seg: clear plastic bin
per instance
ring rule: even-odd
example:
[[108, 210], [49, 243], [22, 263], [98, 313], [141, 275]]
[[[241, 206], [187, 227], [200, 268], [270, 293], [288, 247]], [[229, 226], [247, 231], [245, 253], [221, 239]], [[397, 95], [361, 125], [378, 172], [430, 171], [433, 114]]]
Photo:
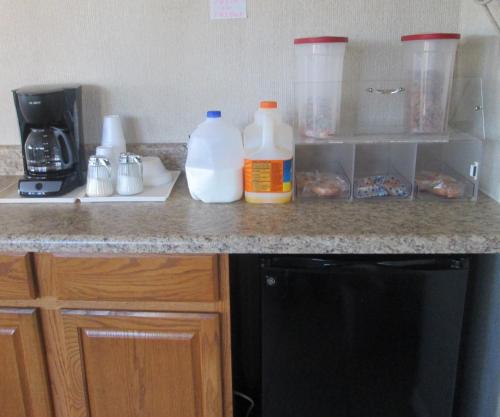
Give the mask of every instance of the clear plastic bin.
[[471, 137], [453, 138], [447, 143], [419, 144], [418, 149], [415, 182], [415, 191], [418, 199], [444, 200], [448, 201], [477, 200], [479, 189], [479, 172], [482, 155], [482, 141]]
[[413, 197], [413, 185], [417, 145], [416, 143], [365, 143], [367, 144], [356, 144], [355, 171], [353, 193], [354, 199], [388, 198], [409, 199]]
[[356, 123], [354, 133], [359, 135], [382, 134], [403, 134], [407, 132], [405, 124], [405, 107], [406, 95], [405, 84], [403, 80], [371, 80], [359, 82], [360, 87], [357, 93]]
[[344, 58], [348, 37], [319, 37], [317, 38], [305, 38], [295, 39], [296, 73], [296, 101], [299, 133], [308, 137], [325, 138], [333, 136], [336, 132], [340, 114], [342, 90], [342, 82]]
[[407, 83], [406, 87], [407, 93], [406, 119], [410, 133], [441, 133], [447, 130], [451, 88], [457, 47], [460, 34], [439, 33], [429, 34], [408, 35], [401, 38], [405, 47], [405, 57], [407, 68]]
[[387, 134], [403, 134], [407, 131], [404, 120], [405, 116], [405, 109], [406, 91], [404, 87], [405, 84], [403, 80], [372, 80], [368, 81], [361, 81], [357, 88], [356, 105], [356, 123], [353, 130], [355, 134], [360, 135]]
[[349, 200], [351, 196], [351, 185], [353, 176], [354, 160], [354, 145], [348, 144], [329, 144], [327, 145], [304, 145], [296, 147], [296, 163], [295, 167], [296, 175], [296, 194], [298, 198], [318, 198], [340, 200]]

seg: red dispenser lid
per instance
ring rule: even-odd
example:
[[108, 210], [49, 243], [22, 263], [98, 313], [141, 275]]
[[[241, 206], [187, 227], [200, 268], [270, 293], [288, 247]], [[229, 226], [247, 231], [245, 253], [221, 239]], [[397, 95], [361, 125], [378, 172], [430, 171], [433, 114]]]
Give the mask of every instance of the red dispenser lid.
[[323, 36], [321, 37], [299, 38], [295, 39], [294, 42], [295, 45], [305, 44], [322, 43], [347, 43], [348, 41], [348, 37], [328, 36]]
[[450, 39], [460, 39], [461, 35], [457, 33], [430, 33], [426, 34], [420, 34], [406, 35], [401, 37], [401, 41], [405, 42], [408, 41], [429, 40]]

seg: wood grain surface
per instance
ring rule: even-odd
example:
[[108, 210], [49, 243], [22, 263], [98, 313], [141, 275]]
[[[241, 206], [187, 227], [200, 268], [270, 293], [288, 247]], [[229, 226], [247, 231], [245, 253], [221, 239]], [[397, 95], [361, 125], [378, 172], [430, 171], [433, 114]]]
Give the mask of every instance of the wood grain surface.
[[44, 308], [40, 309], [43, 331], [45, 338], [45, 343], [47, 359], [47, 363], [50, 379], [50, 383], [55, 413], [57, 417], [69, 417], [69, 385], [67, 377], [66, 353], [65, 349], [64, 330], [62, 318], [58, 309]]
[[49, 394], [49, 382], [46, 369], [45, 356], [37, 319], [37, 315], [35, 309], [0, 309], [0, 415], [7, 417], [53, 417], [52, 406]]
[[62, 310], [70, 387], [70, 417], [108, 417], [114, 415], [122, 417], [162, 417], [166, 415], [170, 417], [220, 417], [222, 413], [222, 382], [219, 319], [217, 314], [155, 313], [102, 311]]
[[32, 272], [31, 261], [31, 254], [0, 254], [0, 299], [33, 299], [36, 295], [34, 279]]
[[227, 417], [233, 417], [233, 388], [231, 342], [230, 288], [229, 269], [229, 255], [219, 256], [219, 265], [221, 288], [221, 299], [218, 308], [221, 317], [222, 349], [223, 382], [224, 402], [224, 415]]
[[[27, 254], [26, 259], [32, 258], [33, 270], [33, 287], [38, 289], [38, 298], [23, 298], [7, 293], [0, 285], [0, 307], [5, 310], [39, 312], [45, 342], [39, 346], [47, 363], [55, 417], [146, 416], [232, 417], [232, 395], [229, 281], [229, 257], [225, 255], [202, 255], [94, 256], [61, 256], [49, 254]], [[0, 369], [12, 375], [12, 343], [7, 335], [0, 335], [0, 351], [9, 364], [0, 363]], [[0, 389], [0, 396], [10, 399], [9, 408], [24, 412], [19, 405], [26, 397], [13, 394], [15, 382]], [[12, 329], [0, 321], [0, 332], [7, 333]], [[17, 262], [25, 256], [16, 255], [10, 262]], [[114, 401], [119, 397], [125, 392], [127, 398]], [[70, 294], [71, 299], [62, 298], [61, 294]], [[167, 399], [170, 405], [166, 412], [164, 407]], [[142, 290], [141, 283], [152, 286]], [[12, 255], [4, 254], [7, 262]], [[19, 417], [14, 412], [7, 417]]]
[[51, 271], [53, 283], [52, 294], [61, 299], [68, 300], [105, 300], [114, 301], [118, 300], [153, 301], [214, 301], [219, 299], [219, 290], [217, 256], [213, 255], [187, 256], [167, 256], [101, 257], [82, 257], [52, 256]]

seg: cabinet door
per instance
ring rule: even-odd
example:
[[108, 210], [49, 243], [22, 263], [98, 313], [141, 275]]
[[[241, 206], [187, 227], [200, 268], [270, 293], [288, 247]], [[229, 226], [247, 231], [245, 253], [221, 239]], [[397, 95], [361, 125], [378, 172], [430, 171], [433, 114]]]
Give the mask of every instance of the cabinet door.
[[214, 301], [219, 300], [219, 284], [217, 256], [213, 255], [195, 255], [115, 256], [107, 257], [102, 255], [91, 257], [84, 256], [52, 255], [50, 275], [54, 284], [53, 292], [58, 298], [67, 300], [152, 301], [191, 301], [195, 302]]
[[35, 298], [36, 294], [33, 274], [31, 264], [32, 266], [31, 256], [28, 254], [0, 254], [0, 299], [28, 299]]
[[51, 404], [49, 394], [49, 384], [43, 350], [35, 309], [0, 309], [0, 415], [8, 417], [48, 417], [52, 416]]
[[218, 417], [222, 416], [221, 348], [218, 314], [190, 314], [102, 311], [62, 310], [66, 348], [70, 397], [70, 417]]

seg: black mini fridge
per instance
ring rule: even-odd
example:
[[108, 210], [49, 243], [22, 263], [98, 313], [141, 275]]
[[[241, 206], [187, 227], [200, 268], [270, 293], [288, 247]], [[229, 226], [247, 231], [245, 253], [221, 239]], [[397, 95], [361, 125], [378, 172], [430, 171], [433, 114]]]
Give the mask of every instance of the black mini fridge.
[[469, 259], [460, 257], [393, 257], [241, 256], [232, 260], [232, 288], [234, 372], [235, 390], [253, 398], [256, 404], [251, 415], [270, 417], [453, 417], [460, 373], [461, 342], [469, 273]]

